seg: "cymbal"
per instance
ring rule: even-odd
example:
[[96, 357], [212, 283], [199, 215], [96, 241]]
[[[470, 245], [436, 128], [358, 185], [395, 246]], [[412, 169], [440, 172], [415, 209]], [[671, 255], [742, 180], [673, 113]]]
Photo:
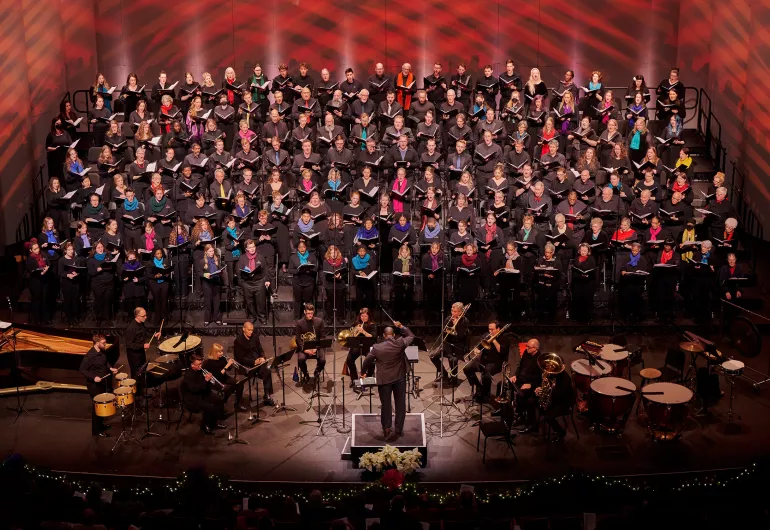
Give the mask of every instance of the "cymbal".
[[703, 346], [698, 342], [680, 342], [679, 346], [681, 350], [694, 353], [702, 353], [704, 350]]

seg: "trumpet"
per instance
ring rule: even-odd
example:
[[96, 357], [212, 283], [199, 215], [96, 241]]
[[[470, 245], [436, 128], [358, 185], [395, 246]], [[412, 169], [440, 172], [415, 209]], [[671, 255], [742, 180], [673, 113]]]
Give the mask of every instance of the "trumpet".
[[223, 355], [222, 358], [228, 361], [232, 361], [232, 365], [237, 369], [247, 369], [246, 367], [237, 361], [233, 358], [228, 357], [227, 355]]
[[485, 335], [464, 358], [464, 362], [469, 362], [480, 356], [483, 350], [488, 350], [492, 348], [492, 342], [502, 335], [510, 326], [510, 323], [504, 326], [493, 333]]
[[204, 375], [209, 375], [211, 376], [210, 381], [216, 384], [222, 388], [224, 388], [225, 385], [218, 380], [212, 373], [207, 370], [202, 368], [201, 370]]

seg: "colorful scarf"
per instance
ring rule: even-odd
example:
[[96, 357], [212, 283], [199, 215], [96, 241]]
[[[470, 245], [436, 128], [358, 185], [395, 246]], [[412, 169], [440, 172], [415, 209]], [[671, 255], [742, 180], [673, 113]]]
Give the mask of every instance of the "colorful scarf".
[[366, 229], [363, 225], [357, 230], [356, 237], [357, 240], [364, 239], [372, 239], [378, 237], [378, 230], [373, 224], [371, 229]]
[[146, 250], [150, 250], [150, 251], [154, 250], [154, 243], [155, 233], [153, 229], [150, 233], [145, 232], [144, 234], [145, 242], [145, 246]]
[[303, 253], [297, 251], [297, 255], [299, 259], [300, 265], [300, 266], [305, 265], [309, 263], [309, 255], [310, 255], [308, 250], [307, 250]]
[[[164, 266], [164, 262], [162, 258], [160, 259], [154, 257], [153, 259], [153, 263], [155, 267], [161, 268], [165, 268]], [[155, 279], [157, 283], [164, 283], [165, 280], [162, 276], [161, 278], [157, 278]]]
[[426, 225], [424, 229], [424, 235], [425, 239], [435, 239], [440, 234], [441, 230], [440, 226], [437, 222], [433, 230], [430, 229], [430, 225]]
[[306, 223], [300, 218], [297, 222], [298, 227], [302, 233], [307, 233], [311, 231], [314, 225], [314, 221], [311, 217], [310, 222]]
[[[226, 231], [231, 235], [234, 240], [237, 238], [237, 233], [235, 228], [226, 227]], [[236, 259], [240, 257], [240, 250], [236, 248], [231, 251], [232, 257]]]
[[641, 253], [634, 255], [633, 256], [633, 252], [630, 256], [629, 265], [633, 267], [637, 267], [641, 258]]
[[352, 259], [353, 265], [356, 270], [361, 270], [365, 269], [368, 265], [370, 261], [370, 255], [366, 253], [363, 258], [356, 254]]
[[330, 265], [336, 269], [337, 268], [341, 266], [343, 260], [342, 255], [338, 253], [336, 259], [334, 260], [330, 259], [332, 258], [327, 259], [327, 261]]
[[[45, 231], [44, 233], [47, 237], [47, 241], [49, 244], [53, 243], [54, 244], [58, 243], [58, 242], [53, 230], [49, 230], [51, 231]], [[47, 252], [49, 257], [53, 257], [55, 253], [55, 250], [51, 249], [50, 248]]]
[[124, 263], [124, 270], [133, 271], [137, 270], [141, 265], [141, 263], [137, 260], [129, 260]]
[[411, 227], [411, 222], [407, 221], [407, 223], [403, 226], [399, 223], [398, 223], [394, 225], [395, 229], [401, 232], [407, 232]]
[[669, 250], [671, 251], [662, 251], [661, 256], [661, 262], [662, 264], [666, 264], [669, 260], [671, 260], [673, 256], [673, 250]]
[[127, 212], [136, 210], [138, 207], [139, 202], [137, 198], [135, 196], [133, 200], [133, 201], [124, 200], [124, 208]]
[[98, 261], [100, 261], [100, 262], [104, 260], [106, 256], [106, 253], [95, 253], [93, 257]]
[[462, 264], [466, 267], [471, 267], [475, 266], [476, 262], [477, 254], [475, 253], [469, 256], [467, 253], [464, 253], [461, 258]]
[[633, 135], [631, 141], [629, 145], [630, 149], [638, 150], [640, 149], [641, 139], [641, 131], [636, 130]]
[[[405, 179], [399, 183], [399, 179], [395, 179], [392, 189], [400, 193], [404, 193], [408, 185], [407, 179]], [[393, 199], [393, 206], [394, 212], [399, 212], [399, 213], [404, 211], [404, 203], [397, 199]]]
[[150, 204], [152, 213], [158, 214], [163, 211], [166, 205], [167, 201], [167, 197], [164, 195], [161, 201], [157, 201], [155, 197], [151, 198]]

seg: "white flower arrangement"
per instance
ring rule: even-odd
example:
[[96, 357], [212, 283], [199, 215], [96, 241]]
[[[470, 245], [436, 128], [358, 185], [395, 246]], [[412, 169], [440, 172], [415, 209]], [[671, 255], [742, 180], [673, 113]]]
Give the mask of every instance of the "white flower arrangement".
[[387, 445], [379, 451], [373, 453], [369, 452], [362, 455], [359, 461], [359, 467], [371, 472], [373, 471], [380, 472], [384, 469], [389, 468], [395, 468], [399, 471], [405, 474], [410, 474], [417, 470], [421, 465], [422, 456], [417, 448], [401, 452], [398, 448]]

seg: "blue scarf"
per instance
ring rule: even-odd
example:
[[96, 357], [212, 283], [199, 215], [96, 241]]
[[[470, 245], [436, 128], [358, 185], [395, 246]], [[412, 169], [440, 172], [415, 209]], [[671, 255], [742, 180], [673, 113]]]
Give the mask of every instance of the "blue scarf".
[[[163, 259], [153, 258], [153, 265], [159, 268], [164, 268], [164, 264]], [[156, 279], [157, 283], [162, 283], [165, 281], [162, 276], [161, 278]]]
[[[238, 237], [237, 236], [236, 229], [228, 227], [226, 227], [226, 231], [234, 238]], [[241, 254], [239, 249], [233, 249], [231, 252], [233, 258], [239, 258]]]
[[[103, 98], [104, 108], [108, 110], [111, 115], [112, 113], [112, 109], [111, 104], [112, 100], [106, 97]], [[102, 85], [100, 85], [97, 91], [100, 93], [105, 93], [105, 94], [109, 91]]]
[[630, 258], [629, 265], [633, 267], [637, 267], [639, 262], [641, 258], [641, 253], [640, 253], [635, 256], [631, 253]]
[[141, 265], [139, 261], [137, 260], [133, 260], [135, 261], [126, 261], [124, 264], [124, 270], [133, 271], [137, 270]]
[[328, 184], [330, 188], [334, 191], [338, 191], [337, 190], [341, 183], [341, 181], [337, 180], [328, 180], [327, 184]]
[[139, 204], [138, 200], [135, 196], [133, 200], [133, 201], [130, 202], [126, 200], [124, 200], [124, 209], [127, 211], [133, 211], [137, 209]]
[[[46, 242], [51, 243], [58, 243], [54, 234], [53, 230], [49, 231], [44, 232], [47, 237], [48, 241]], [[50, 249], [47, 252], [50, 257], [54, 256], [56, 250]]]
[[402, 226], [399, 222], [398, 224], [394, 225], [397, 230], [401, 232], [407, 232], [411, 227], [411, 222], [407, 222], [406, 224]]
[[[598, 234], [594, 234], [593, 231], [591, 234], [592, 240], [596, 241], [598, 239], [598, 235], [600, 234], [596, 233]], [[601, 233], [600, 231], [599, 233]]]
[[176, 238], [176, 244], [179, 245], [184, 243], [185, 241], [184, 235], [178, 234]]
[[710, 256], [711, 252], [709, 251], [710, 252], [702, 253], [700, 263], [704, 264], [708, 264], [708, 260]]
[[104, 260], [106, 256], [106, 253], [95, 253], [94, 256], [95, 259], [100, 262]]
[[437, 237], [440, 233], [441, 232], [441, 228], [439, 224], [436, 224], [434, 229], [431, 232], [430, 226], [426, 224], [424, 231], [424, 237], [427, 239], [433, 239]]
[[307, 250], [303, 253], [299, 253], [301, 252], [297, 251], [297, 255], [299, 259], [300, 265], [305, 265], [309, 263], [309, 251]]
[[359, 228], [356, 234], [356, 239], [372, 239], [378, 236], [378, 232], [377, 228], [373, 225], [371, 229], [367, 230], [364, 225]]
[[300, 218], [297, 222], [298, 227], [302, 233], [307, 233], [311, 231], [314, 225], [314, 222], [312, 217], [308, 223], [304, 223], [302, 219]]
[[370, 256], [371, 255], [367, 254], [362, 258], [357, 254], [352, 258], [352, 262], [356, 270], [361, 270], [365, 269], [368, 265], [370, 260]]
[[79, 173], [83, 171], [83, 165], [78, 161], [74, 161], [76, 162], [70, 162], [69, 170], [74, 173]]
[[200, 235], [200, 240], [203, 241], [210, 241], [211, 239], [211, 233], [208, 231], [202, 231]]
[[206, 258], [207, 264], [207, 272], [212, 273], [216, 272], [218, 269], [215, 259], [212, 257], [208, 257]]
[[248, 205], [249, 204], [245, 204], [243, 209], [238, 205], [236, 205], [236, 214], [240, 217], [244, 217], [249, 213], [250, 209]]
[[90, 248], [91, 246], [90, 242], [88, 238], [88, 234], [83, 234], [80, 236], [82, 240], [84, 248]]
[[595, 83], [591, 81], [588, 85], [589, 90], [597, 90], [601, 89], [602, 85], [601, 82]]
[[[628, 109], [637, 112], [638, 112], [642, 110], [645, 106], [643, 105], [633, 105]], [[633, 127], [635, 123], [636, 119], [632, 113], [632, 118], [628, 120], [629, 126], [629, 127]]]
[[630, 143], [630, 148], [636, 150], [640, 149], [641, 137], [641, 132], [637, 130], [634, 133], [634, 134]]
[[528, 229], [522, 228], [522, 230], [524, 234], [523, 240], [526, 241], [527, 241], [530, 235], [531, 231], [531, 229]]
[[273, 212], [284, 213], [285, 209], [285, 207], [282, 202], [278, 207], [275, 207], [274, 203], [271, 203], [270, 208], [270, 212]]

